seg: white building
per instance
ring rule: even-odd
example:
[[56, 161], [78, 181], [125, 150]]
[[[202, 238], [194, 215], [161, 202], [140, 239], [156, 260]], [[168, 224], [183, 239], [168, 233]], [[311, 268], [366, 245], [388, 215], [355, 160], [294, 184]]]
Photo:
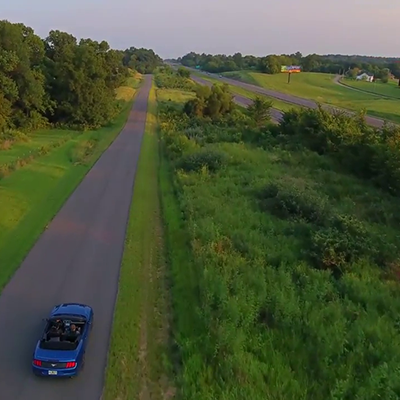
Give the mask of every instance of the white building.
[[359, 75], [356, 78], [356, 80], [364, 80], [369, 82], [373, 82], [374, 78], [373, 74], [372, 76], [371, 76], [366, 73], [363, 73]]

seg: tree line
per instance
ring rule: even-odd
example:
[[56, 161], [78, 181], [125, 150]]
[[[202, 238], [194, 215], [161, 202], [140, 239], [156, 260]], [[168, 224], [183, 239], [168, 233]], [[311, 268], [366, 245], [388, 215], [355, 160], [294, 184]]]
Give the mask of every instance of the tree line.
[[305, 56], [299, 52], [291, 54], [285, 54], [277, 55], [271, 54], [264, 57], [258, 57], [250, 55], [243, 56], [240, 52], [233, 55], [217, 54], [219, 55], [203, 54], [198, 54], [193, 51], [176, 60], [189, 68], [198, 66], [203, 70], [214, 73], [242, 70], [254, 70], [265, 73], [272, 74], [280, 73], [282, 65], [300, 65], [303, 72], [317, 72], [334, 74], [347, 72], [356, 69], [368, 72], [377, 76], [385, 76], [388, 72], [393, 74], [398, 79], [400, 79], [400, 58], [388, 58], [367, 56], [325, 55], [310, 54]]
[[12, 23], [6, 20], [0, 20], [0, 133], [10, 129], [23, 130], [32, 130], [48, 125], [78, 126], [82, 128], [97, 127], [105, 124], [119, 111], [119, 104], [115, 100], [115, 89], [123, 83], [129, 74], [129, 67], [145, 73], [151, 72], [162, 60], [151, 50], [131, 48], [124, 51], [111, 49], [106, 41], [99, 42], [91, 39], [78, 40], [71, 34], [57, 30], [52, 30], [45, 39], [40, 38], [33, 29], [21, 23]]

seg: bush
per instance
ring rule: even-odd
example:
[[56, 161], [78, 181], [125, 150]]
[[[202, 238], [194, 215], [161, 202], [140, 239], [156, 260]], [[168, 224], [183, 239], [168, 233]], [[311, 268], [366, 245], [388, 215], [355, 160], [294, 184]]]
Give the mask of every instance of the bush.
[[0, 132], [0, 143], [7, 142], [25, 142], [29, 141], [29, 137], [24, 133], [20, 131], [16, 130], [8, 129], [3, 130], [5, 131]]
[[383, 266], [391, 263], [396, 258], [397, 250], [395, 246], [385, 241], [385, 238], [380, 237], [370, 232], [367, 228], [365, 224], [353, 217], [348, 216], [335, 216], [330, 218], [328, 226], [321, 228], [312, 234], [309, 253], [316, 265], [322, 268], [328, 268], [342, 272], [353, 263], [363, 258], [368, 259]]
[[203, 167], [207, 167], [210, 172], [215, 172], [223, 166], [226, 161], [226, 155], [223, 153], [205, 148], [195, 152], [191, 153], [183, 156], [178, 162], [177, 167], [184, 170], [188, 172], [195, 171], [200, 171]]
[[232, 112], [235, 108], [232, 95], [227, 85], [213, 85], [211, 89], [207, 86], [203, 87], [197, 87], [196, 94], [196, 98], [188, 101], [184, 107], [184, 111], [188, 116], [195, 117], [209, 117], [214, 120], [220, 119], [224, 116]]
[[327, 198], [326, 199], [318, 195], [309, 189], [305, 189], [294, 186], [288, 187], [281, 183], [270, 183], [261, 191], [261, 196], [263, 208], [282, 218], [287, 218], [294, 217], [306, 220], [308, 222], [323, 225], [329, 217]]
[[171, 89], [178, 89], [186, 91], [193, 91], [195, 87], [194, 82], [187, 78], [182, 76], [176, 72], [168, 73], [157, 73], [155, 76], [155, 82], [158, 88]]
[[320, 107], [316, 109], [309, 109], [291, 110], [285, 113], [279, 128], [282, 134], [291, 137], [296, 136], [291, 140], [301, 143], [316, 153], [333, 155], [337, 161], [355, 175], [364, 179], [372, 179], [374, 183], [389, 192], [396, 195], [400, 194], [400, 127], [386, 126], [381, 129], [375, 129], [367, 126], [364, 117], [366, 112], [362, 112], [355, 116], [348, 116], [342, 113], [332, 114]]

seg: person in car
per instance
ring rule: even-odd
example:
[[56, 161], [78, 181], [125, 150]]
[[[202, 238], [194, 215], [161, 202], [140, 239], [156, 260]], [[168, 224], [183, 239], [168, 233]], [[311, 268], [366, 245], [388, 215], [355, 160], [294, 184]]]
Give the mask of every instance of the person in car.
[[51, 330], [52, 332], [61, 334], [63, 330], [63, 322], [59, 319], [57, 319], [55, 323], [51, 328]]
[[72, 324], [70, 328], [71, 330], [70, 332], [71, 336], [75, 337], [76, 339], [79, 336], [80, 332], [80, 328], [79, 328], [74, 324]]

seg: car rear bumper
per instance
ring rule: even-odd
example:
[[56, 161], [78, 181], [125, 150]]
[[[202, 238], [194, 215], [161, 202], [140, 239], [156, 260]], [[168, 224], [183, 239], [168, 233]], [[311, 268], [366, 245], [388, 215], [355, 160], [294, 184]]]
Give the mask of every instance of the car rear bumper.
[[[75, 368], [65, 369], [56, 369], [42, 368], [34, 366], [32, 366], [32, 370], [35, 375], [40, 376], [46, 376], [51, 378], [62, 377], [69, 377], [77, 375], [79, 371], [79, 367], [77, 365]], [[57, 373], [55, 374], [50, 371], [54, 371]]]

